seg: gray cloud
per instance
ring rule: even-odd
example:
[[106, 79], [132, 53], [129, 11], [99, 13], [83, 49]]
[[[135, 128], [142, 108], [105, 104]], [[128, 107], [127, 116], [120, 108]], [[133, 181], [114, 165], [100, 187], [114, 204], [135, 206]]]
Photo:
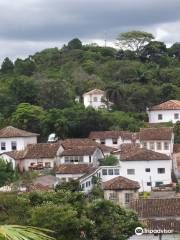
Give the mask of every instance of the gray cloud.
[[178, 40], [180, 37], [177, 30], [180, 25], [180, 13], [179, 15], [180, 4], [180, 0], [153, 0], [149, 1], [141, 0], [59, 0], [18, 0], [14, 1], [0, 0], [0, 45], [3, 49], [0, 54], [0, 59], [8, 55], [12, 57], [28, 55], [45, 47], [52, 47], [55, 43], [60, 45], [76, 36], [85, 41], [96, 39], [103, 39], [105, 30], [107, 32], [108, 40], [113, 41], [119, 32], [134, 29], [140, 29], [152, 31], [158, 39], [164, 40], [170, 43]]

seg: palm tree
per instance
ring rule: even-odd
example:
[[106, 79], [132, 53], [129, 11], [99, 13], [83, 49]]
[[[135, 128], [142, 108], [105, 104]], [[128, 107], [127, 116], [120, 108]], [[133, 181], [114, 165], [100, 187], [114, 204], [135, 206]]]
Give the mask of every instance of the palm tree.
[[12, 225], [0, 225], [0, 239], [7, 240], [53, 240], [55, 239], [47, 235], [48, 233], [52, 233], [52, 231], [40, 228], [26, 226]]

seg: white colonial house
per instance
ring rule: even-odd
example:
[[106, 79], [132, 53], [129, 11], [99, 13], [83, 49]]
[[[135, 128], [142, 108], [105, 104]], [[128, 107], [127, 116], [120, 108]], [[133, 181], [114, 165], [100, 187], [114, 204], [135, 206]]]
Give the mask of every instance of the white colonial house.
[[121, 146], [121, 150], [120, 151], [115, 153], [118, 158], [120, 162], [120, 175], [132, 180], [135, 181], [139, 182], [140, 186], [140, 191], [151, 191], [152, 187], [161, 186], [159, 185], [169, 184], [173, 181], [171, 179], [172, 165], [172, 161], [170, 157], [164, 154], [153, 151], [130, 144], [124, 144], [124, 146]]
[[139, 142], [138, 138], [137, 133], [133, 133], [126, 131], [92, 131], [89, 136], [89, 138], [95, 141], [100, 144], [119, 149], [122, 144], [126, 143]]
[[156, 123], [171, 122], [175, 123], [178, 121], [180, 121], [180, 101], [178, 100], [169, 100], [169, 101], [162, 103], [158, 105], [152, 106], [154, 107], [147, 108], [147, 112], [149, 117], [149, 123]]
[[91, 107], [95, 109], [105, 109], [109, 107], [108, 105], [112, 105], [112, 103], [107, 101], [107, 100], [106, 96], [105, 91], [103, 91], [99, 89], [94, 89], [90, 91], [83, 94], [83, 97], [84, 105], [87, 109], [87, 107]]
[[39, 134], [29, 132], [19, 129], [15, 128], [11, 126], [9, 126], [0, 130], [0, 153], [7, 152], [15, 150], [24, 150], [28, 144], [33, 144], [37, 143], [37, 138]]
[[174, 141], [174, 137], [173, 128], [168, 128], [162, 127], [160, 128], [144, 128], [140, 129], [139, 138], [139, 139], [141, 146], [150, 150], [165, 154], [169, 156], [172, 156], [173, 150]]

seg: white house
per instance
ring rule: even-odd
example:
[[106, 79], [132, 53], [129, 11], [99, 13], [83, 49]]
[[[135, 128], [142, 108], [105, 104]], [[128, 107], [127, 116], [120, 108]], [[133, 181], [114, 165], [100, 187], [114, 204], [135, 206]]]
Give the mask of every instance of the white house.
[[108, 104], [112, 105], [113, 104], [107, 101], [105, 92], [101, 90], [97, 89], [94, 89], [90, 91], [83, 94], [83, 99], [85, 108], [86, 107], [91, 107], [95, 109], [106, 109], [108, 106]]
[[175, 123], [180, 120], [180, 101], [178, 100], [169, 100], [169, 101], [162, 103], [158, 105], [156, 105], [150, 108], [147, 108], [147, 112], [149, 117], [149, 123], [158, 123], [167, 122], [171, 122]]
[[164, 154], [149, 150], [135, 146], [130, 145], [132, 144], [127, 144], [123, 146], [122, 146], [120, 151], [115, 153], [118, 158], [119, 158], [120, 162], [120, 175], [135, 181], [139, 182], [140, 186], [141, 186], [140, 191], [151, 191], [152, 187], [153, 187], [165, 184], [171, 184], [172, 161], [170, 157]]
[[94, 169], [93, 169], [86, 174], [85, 174], [81, 177], [79, 179], [80, 184], [83, 191], [87, 193], [87, 192], [91, 191], [92, 188], [94, 184], [94, 179], [96, 178], [100, 179], [100, 180], [102, 183], [112, 179], [118, 176], [120, 176], [120, 166], [118, 165], [116, 166], [100, 166]]
[[0, 130], [0, 153], [7, 152], [15, 150], [23, 150], [29, 144], [33, 144], [37, 143], [37, 138], [39, 134], [29, 132], [19, 129], [15, 128], [11, 126], [9, 126]]
[[26, 147], [25, 150], [6, 152], [1, 154], [1, 158], [5, 160], [13, 162], [15, 166], [16, 166], [22, 171], [46, 169], [50, 169], [54, 168], [55, 161], [57, 157], [57, 153], [60, 146], [60, 143], [40, 143], [36, 144], [31, 144]]
[[174, 138], [173, 128], [168, 128], [162, 127], [160, 128], [144, 128], [140, 129], [139, 138], [139, 139], [141, 146], [150, 150], [165, 154], [171, 156], [173, 152]]
[[137, 133], [131, 133], [127, 131], [92, 131], [89, 136], [89, 138], [97, 142], [98, 143], [111, 147], [113, 147], [119, 149], [121, 145], [122, 144], [127, 143], [131, 143], [136, 140], [139, 141], [137, 135], [136, 137]]

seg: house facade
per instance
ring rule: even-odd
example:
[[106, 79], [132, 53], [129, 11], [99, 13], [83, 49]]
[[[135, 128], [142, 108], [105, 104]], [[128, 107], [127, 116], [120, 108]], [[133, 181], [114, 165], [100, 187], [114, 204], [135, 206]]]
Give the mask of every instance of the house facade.
[[170, 122], [175, 123], [178, 121], [180, 121], [180, 101], [178, 100], [170, 100], [166, 102], [165, 102], [147, 109], [147, 111], [149, 118], [149, 123], [157, 123]]
[[174, 171], [177, 177], [180, 177], [180, 144], [174, 144], [173, 153], [173, 165]]
[[103, 91], [99, 89], [94, 89], [90, 91], [83, 94], [83, 99], [84, 105], [87, 109], [87, 107], [91, 107], [95, 109], [105, 109], [109, 106], [107, 106], [107, 101], [105, 91]]
[[0, 153], [1, 153], [18, 150], [24, 150], [28, 144], [36, 144], [37, 142], [37, 140], [38, 134], [29, 132], [19, 129], [15, 128], [11, 126], [9, 126], [0, 130]]
[[135, 140], [139, 141], [138, 140], [135, 133], [131, 133], [127, 131], [94, 131], [90, 133], [89, 138], [97, 142], [98, 143], [111, 147], [113, 147], [119, 149], [122, 144], [125, 143], [133, 143], [131, 142]]
[[163, 127], [159, 128], [144, 128], [140, 129], [139, 138], [139, 142], [140, 140], [141, 147], [164, 154], [169, 155], [167, 156], [172, 156], [173, 150], [174, 141], [174, 137], [173, 128], [168, 128]]
[[104, 194], [104, 198], [108, 200], [112, 201], [122, 206], [123, 207], [129, 207], [130, 203], [136, 199], [138, 199], [138, 190], [140, 187], [139, 183], [126, 178], [121, 176], [118, 176], [108, 181], [104, 182], [102, 186], [103, 188]]
[[164, 184], [169, 184], [172, 182], [171, 177], [172, 165], [172, 161], [170, 157], [164, 154], [142, 148], [141, 148], [127, 144], [127, 145], [120, 150], [120, 151], [115, 153], [119, 160], [121, 169], [120, 170], [120, 175], [125, 177], [131, 180], [136, 181], [140, 184], [140, 191], [145, 191], [150, 192], [152, 188], [153, 187], [158, 186]]

